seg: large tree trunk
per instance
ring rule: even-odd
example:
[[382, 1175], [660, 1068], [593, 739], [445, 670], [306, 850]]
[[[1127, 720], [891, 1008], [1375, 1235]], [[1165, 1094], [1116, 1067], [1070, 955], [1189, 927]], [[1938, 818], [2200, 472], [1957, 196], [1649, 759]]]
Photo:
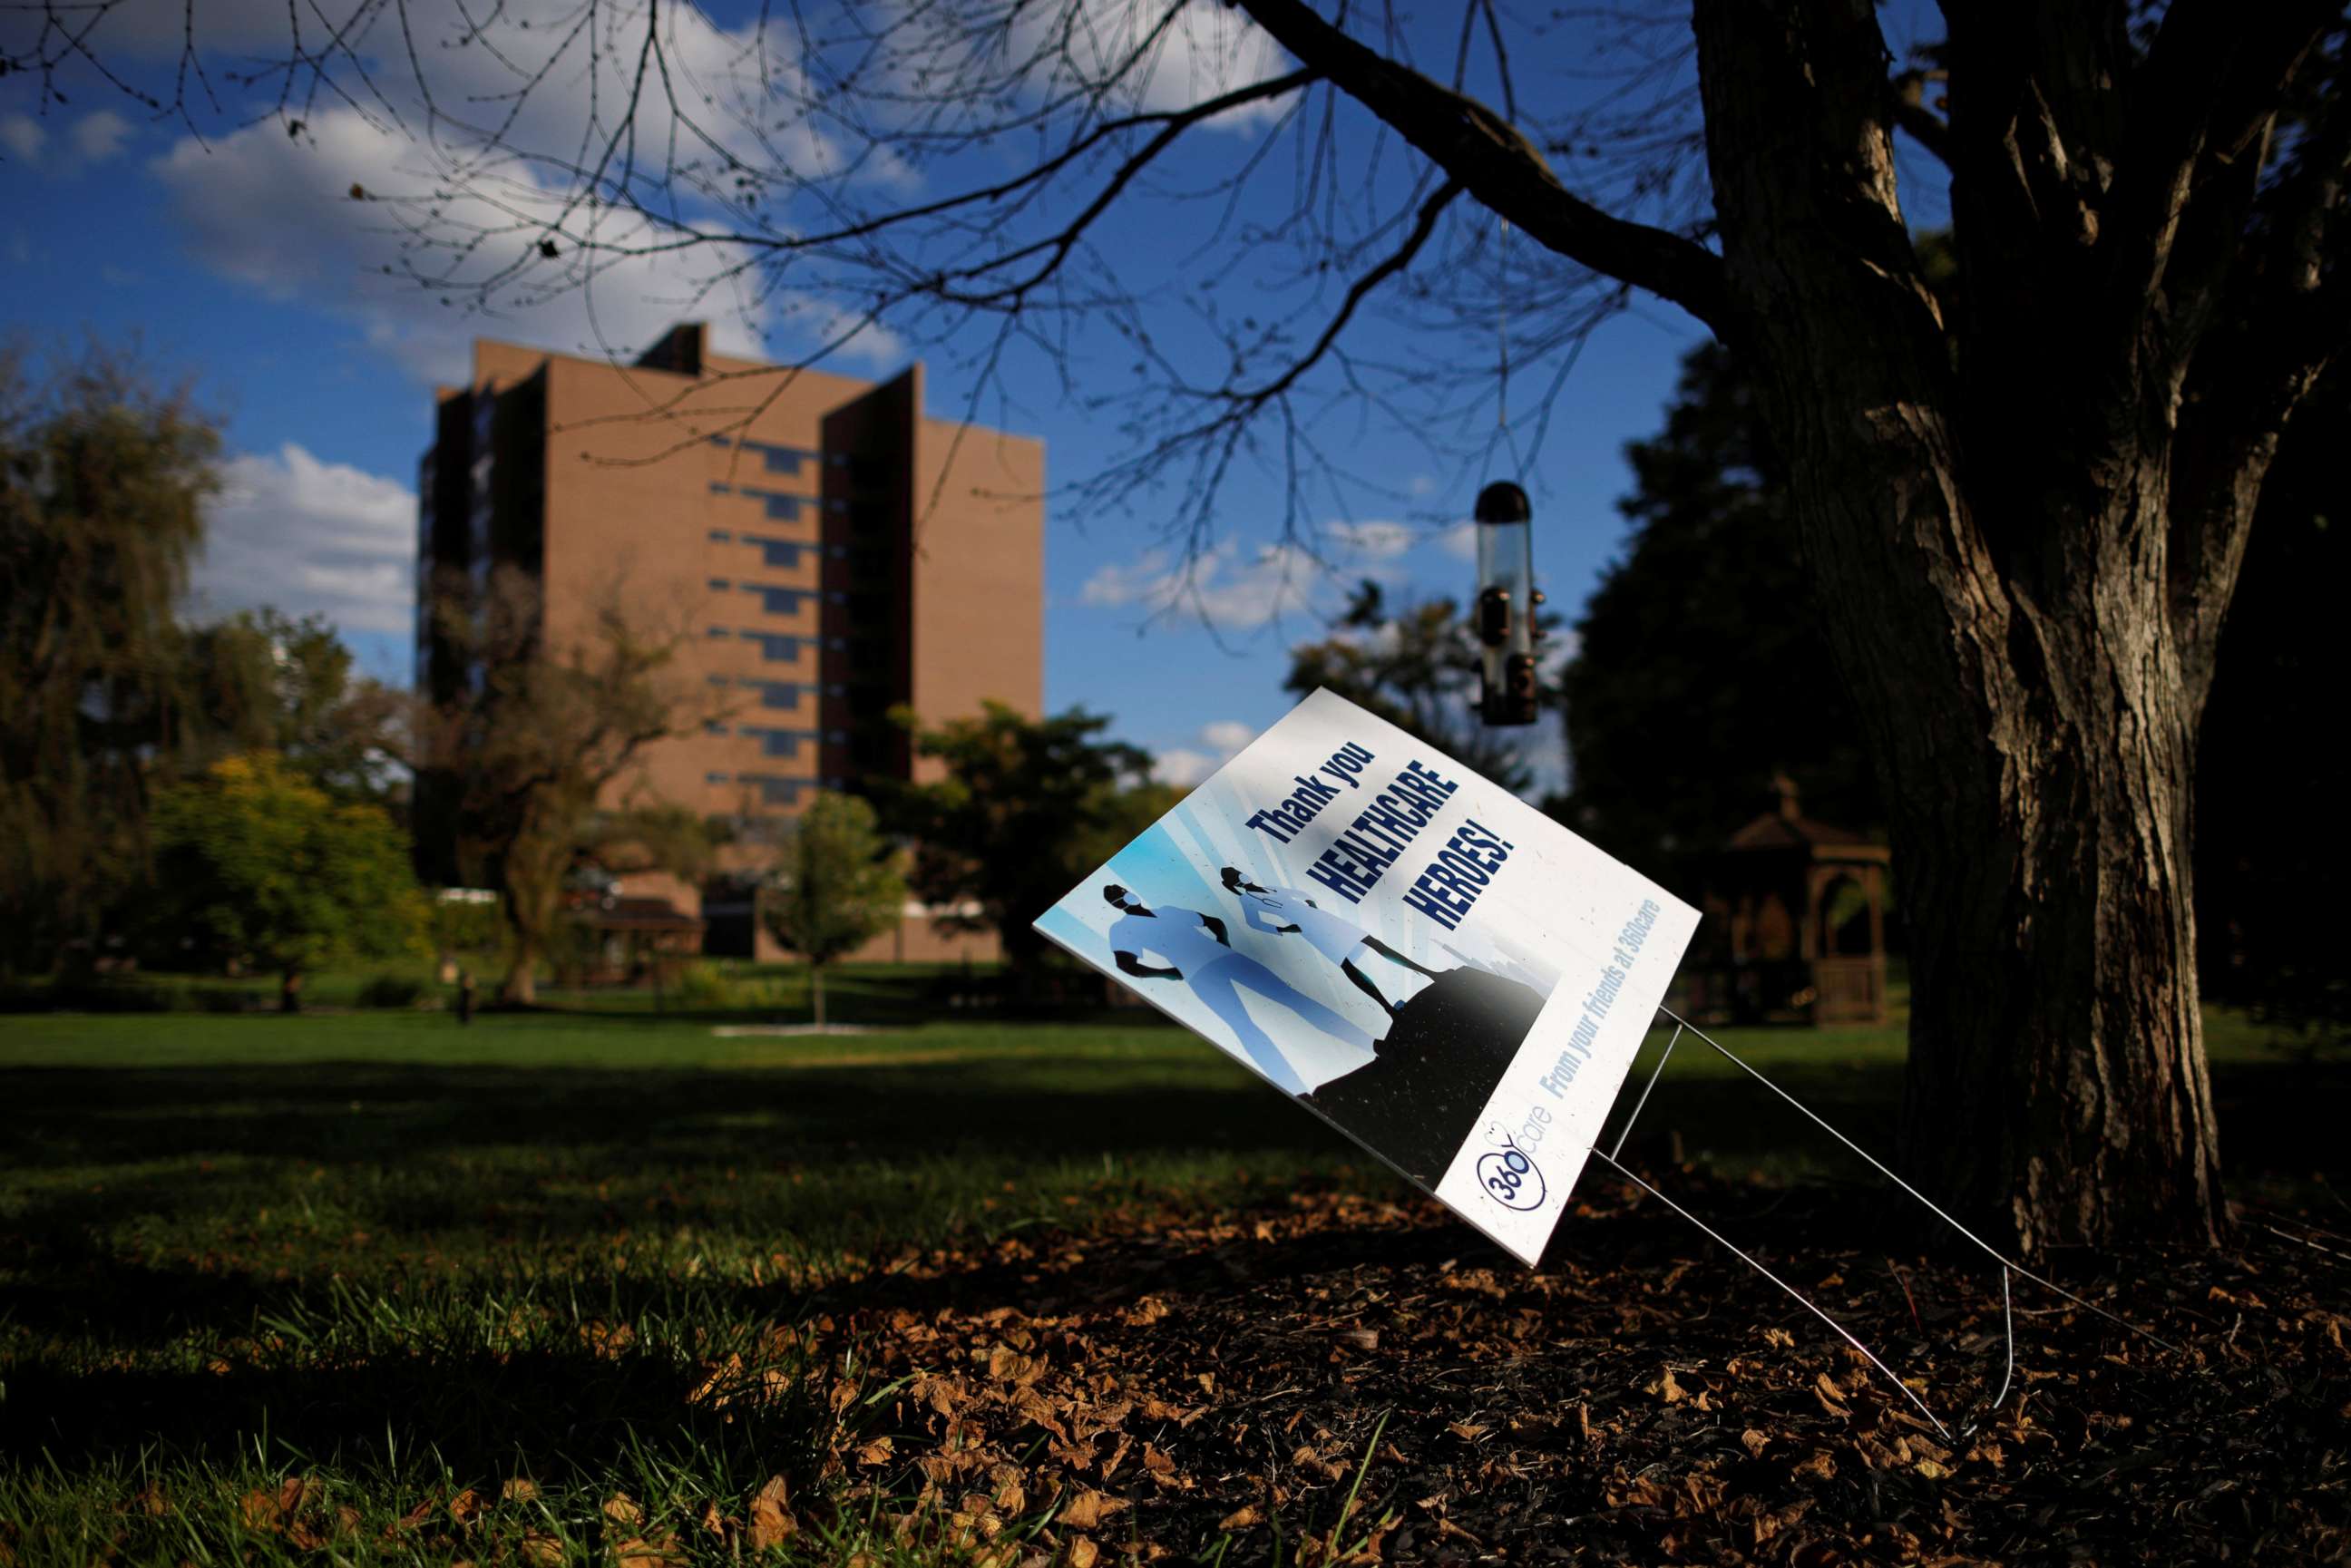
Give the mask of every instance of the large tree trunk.
[[[2216, 1133], [2198, 1010], [2188, 865], [2193, 738], [2204, 685], [2185, 656], [2168, 547], [2178, 384], [2162, 362], [2098, 334], [2109, 327], [2030, 269], [1961, 367], [1940, 300], [1924, 282], [1896, 203], [1879, 37], [1867, 6], [1700, 0], [1698, 32], [1734, 350], [1748, 361], [1766, 422], [1787, 465], [1814, 604], [1854, 698], [1890, 808], [1902, 909], [1912, 931], [1912, 1041], [1901, 1156], [1923, 1189], [1996, 1240], [2023, 1249], [2143, 1237], [2211, 1241], [2222, 1228]], [[1971, 216], [1980, 187], [1955, 182], [1954, 209]]]
[[[1921, 620], [1915, 639], [1883, 636], [1881, 597], [1854, 591], [1830, 618], [1853, 685], [1871, 713], [1895, 831], [1901, 902], [1910, 932], [1912, 1019], [1901, 1149], [1912, 1179], [2019, 1248], [2141, 1237], [2214, 1240], [2220, 1228], [2218, 1143], [2198, 1002], [2189, 857], [2196, 701], [2174, 650], [2159, 584], [2119, 563], [2078, 558], [2051, 567], [2052, 600], [2011, 578], [2010, 658], [1980, 666], [1972, 690], [1938, 687], [1933, 662], [1905, 643], [1947, 646], [1969, 634], [1949, 616]], [[1829, 579], [1851, 579], [1855, 539], [1839, 527], [1867, 507], [1860, 495], [1812, 527]], [[2070, 518], [2050, 518], [2052, 536], [2097, 537]]]
[[536, 969], [538, 953], [536, 940], [517, 931], [515, 935], [512, 958], [500, 988], [500, 1001], [506, 1005], [532, 1006], [536, 1001]]

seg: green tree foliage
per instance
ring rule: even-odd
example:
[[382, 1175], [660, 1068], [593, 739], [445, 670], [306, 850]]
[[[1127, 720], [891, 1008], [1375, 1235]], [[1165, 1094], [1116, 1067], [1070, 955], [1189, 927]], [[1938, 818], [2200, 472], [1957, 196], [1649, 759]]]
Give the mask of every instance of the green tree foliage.
[[1819, 630], [1779, 466], [1765, 438], [1751, 393], [1721, 345], [1708, 342], [1688, 354], [1661, 434], [1626, 447], [1636, 486], [1618, 506], [1632, 526], [1625, 555], [1606, 570], [1577, 627], [1578, 647], [1562, 677], [1572, 783], [1562, 815], [1577, 831], [1644, 870], [1688, 886], [1705, 855], [1768, 804], [1771, 778], [1782, 772], [1799, 785], [1807, 815], [1865, 831], [1880, 827], [1884, 817], [1850, 704]]
[[160, 935], [191, 943], [199, 954], [277, 973], [284, 1008], [296, 1009], [304, 976], [332, 963], [421, 952], [426, 911], [412, 873], [407, 839], [376, 806], [336, 800], [270, 752], [258, 752], [216, 762], [200, 777], [162, 791], [154, 806]]
[[889, 830], [915, 842], [911, 881], [917, 896], [944, 914], [934, 917], [949, 929], [996, 929], [1008, 964], [1026, 985], [1044, 946], [1029, 924], [1102, 858], [1085, 859], [1149, 805], [1132, 797], [1148, 773], [1150, 756], [1134, 746], [1099, 738], [1110, 720], [1079, 709], [1035, 721], [1003, 704], [990, 702], [980, 715], [923, 729], [903, 709], [897, 717], [914, 730], [918, 755], [943, 764], [944, 776], [932, 782], [888, 784], [881, 802]]
[[244, 612], [188, 633], [186, 654], [191, 697], [214, 748], [226, 752], [266, 749], [277, 752], [285, 764], [340, 799], [388, 801], [395, 774], [385, 764], [402, 745], [401, 696], [370, 679], [353, 679], [354, 657], [329, 622], [316, 615], [296, 620], [271, 607]]
[[217, 429], [195, 409], [186, 389], [160, 389], [129, 355], [94, 348], [38, 375], [22, 349], [0, 350], [0, 967], [51, 967], [71, 952], [88, 953], [106, 908], [146, 868], [148, 807], [157, 776], [190, 739], [182, 641], [172, 612], [202, 533], [202, 504], [216, 486]]
[[759, 902], [762, 916], [778, 942], [801, 955], [810, 965], [815, 1023], [821, 1029], [825, 1023], [823, 979], [826, 967], [843, 955], [894, 927], [907, 898], [907, 885], [896, 864], [896, 851], [880, 832], [874, 807], [861, 798], [825, 791], [817, 793], [786, 831], [775, 872]]
[[[1520, 730], [1485, 727], [1476, 714], [1481, 648], [1454, 600], [1441, 598], [1391, 608], [1379, 583], [1363, 580], [1326, 639], [1294, 647], [1284, 689], [1302, 696], [1319, 688], [1330, 689], [1459, 760], [1513, 793], [1524, 793], [1535, 780]], [[1546, 676], [1538, 688], [1538, 703], [1546, 712], [1555, 706], [1557, 685]], [[1548, 612], [1538, 622], [1547, 632], [1557, 621]]]

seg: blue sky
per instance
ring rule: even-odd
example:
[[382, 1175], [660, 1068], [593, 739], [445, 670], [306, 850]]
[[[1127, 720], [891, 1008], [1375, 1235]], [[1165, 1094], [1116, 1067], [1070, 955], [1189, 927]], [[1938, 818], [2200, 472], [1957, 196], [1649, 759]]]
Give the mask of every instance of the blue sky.
[[[725, 292], [695, 302], [691, 268], [620, 270], [587, 298], [569, 290], [486, 320], [381, 272], [400, 244], [382, 207], [340, 199], [354, 181], [381, 189], [412, 166], [415, 143], [352, 110], [319, 108], [298, 140], [230, 88], [192, 130], [69, 75], [68, 102], [43, 101], [35, 78], [16, 72], [0, 86], [0, 327], [49, 340], [87, 329], [116, 342], [135, 334], [157, 367], [188, 374], [225, 423], [229, 470], [197, 588], [205, 607], [221, 611], [262, 601], [332, 617], [375, 674], [406, 679], [415, 461], [429, 440], [430, 384], [463, 376], [466, 340], [476, 332], [576, 350], [594, 340], [641, 344], [679, 315], [711, 316], [739, 348], [757, 342], [778, 357], [807, 351], [806, 317], [770, 308], [736, 315]], [[1434, 452], [1393, 421], [1334, 419], [1320, 430], [1322, 448], [1358, 482], [1311, 508], [1320, 560], [1279, 544], [1283, 493], [1270, 472], [1243, 472], [1217, 497], [1217, 544], [1173, 605], [1177, 559], [1153, 534], [1171, 503], [1145, 499], [1132, 516], [1093, 516], [1064, 493], [1048, 500], [1047, 702], [1112, 714], [1119, 733], [1163, 755], [1171, 777], [1196, 778], [1290, 706], [1280, 686], [1289, 645], [1316, 632], [1353, 577], [1380, 576], [1397, 594], [1466, 594], [1470, 569], [1459, 525], [1480, 478], [1510, 474], [1477, 434], [1437, 435]], [[1571, 618], [1624, 537], [1614, 502], [1629, 486], [1623, 444], [1654, 432], [1696, 325], [1669, 307], [1641, 299], [1594, 334], [1552, 401], [1547, 441], [1520, 477], [1535, 497], [1538, 579]], [[1068, 397], [1045, 355], [1016, 358], [980, 396], [987, 416], [1046, 440], [1053, 478], [1065, 482], [1125, 448], [1129, 436], [1083, 395], [1123, 352], [1107, 330], [1084, 326], [1071, 340], [1081, 395]], [[1197, 208], [1149, 200], [1122, 211], [1097, 238], [1099, 262], [1148, 298], [1167, 286], [1168, 232]], [[918, 355], [929, 364], [933, 414], [955, 416], [974, 394], [966, 341], [927, 342], [910, 332], [868, 334], [831, 368], [880, 376]], [[1497, 346], [1489, 329], [1428, 331], [1374, 318], [1352, 329], [1349, 343], [1395, 364], [1491, 365]], [[1213, 180], [1262, 126], [1198, 131], [1165, 184]], [[256, 3], [220, 10], [224, 43], [266, 37], [286, 13]], [[1290, 308], [1239, 274], [1218, 301], [1234, 312]], [[1511, 399], [1518, 442], [1530, 440], [1537, 376], [1521, 371]], [[1279, 222], [1280, 208], [1259, 186], [1246, 194], [1239, 221]], [[1559, 776], [1556, 717], [1530, 737], [1553, 779]], [[134, 30], [118, 47], [133, 64], [168, 61]], [[1572, 30], [1546, 40], [1553, 50], [1590, 50]], [[1422, 314], [1449, 307], [1441, 278]], [[1319, 304], [1299, 308], [1301, 329], [1320, 327]]]

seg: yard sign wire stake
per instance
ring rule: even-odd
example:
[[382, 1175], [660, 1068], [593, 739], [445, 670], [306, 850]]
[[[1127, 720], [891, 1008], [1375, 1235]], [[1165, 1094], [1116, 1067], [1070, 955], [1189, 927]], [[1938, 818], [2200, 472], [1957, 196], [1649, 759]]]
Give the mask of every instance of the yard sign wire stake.
[[1989, 1404], [1982, 1406], [1961, 1430], [1962, 1440], [1973, 1435], [2003, 1403], [2012, 1384], [2015, 1364], [2011, 1287], [2012, 1270], [2003, 1263], [2001, 1278], [2002, 1286], [2004, 1327], [2006, 1335], [2006, 1362], [2002, 1384]]
[[1924, 1194], [1744, 1060], [1670, 1009], [1660, 1008], [1660, 1011], [1777, 1094], [1998, 1262], [2018, 1275], [2166, 1350], [2178, 1353], [2179, 1348], [2115, 1313], [2021, 1266], [1962, 1225]]
[[1646, 1193], [1657, 1199], [1806, 1308], [1867, 1360], [1928, 1421], [1946, 1442], [1956, 1440], [1924, 1401], [1862, 1342], [1826, 1312], [1754, 1258], [1595, 1145], [1590, 1151]]
[[1657, 1082], [1670, 1055], [1684, 1032], [1684, 1027], [1677, 1019], [1677, 1029], [1656, 1064], [1635, 1103], [1620, 1131], [1609, 1156], [1611, 1165], [1615, 1163], [1615, 1155], [1620, 1154], [1630, 1133]]

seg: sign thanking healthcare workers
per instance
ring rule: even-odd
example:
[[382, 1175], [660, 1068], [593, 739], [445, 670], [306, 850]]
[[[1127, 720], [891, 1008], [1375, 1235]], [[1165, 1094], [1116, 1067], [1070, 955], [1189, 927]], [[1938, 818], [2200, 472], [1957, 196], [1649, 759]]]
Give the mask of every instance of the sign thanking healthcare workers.
[[1040, 933], [1123, 982], [1345, 1132], [1529, 1264], [1536, 1262], [1695, 927], [1697, 912], [1496, 785], [1343, 698], [1318, 690], [1035, 923]]

